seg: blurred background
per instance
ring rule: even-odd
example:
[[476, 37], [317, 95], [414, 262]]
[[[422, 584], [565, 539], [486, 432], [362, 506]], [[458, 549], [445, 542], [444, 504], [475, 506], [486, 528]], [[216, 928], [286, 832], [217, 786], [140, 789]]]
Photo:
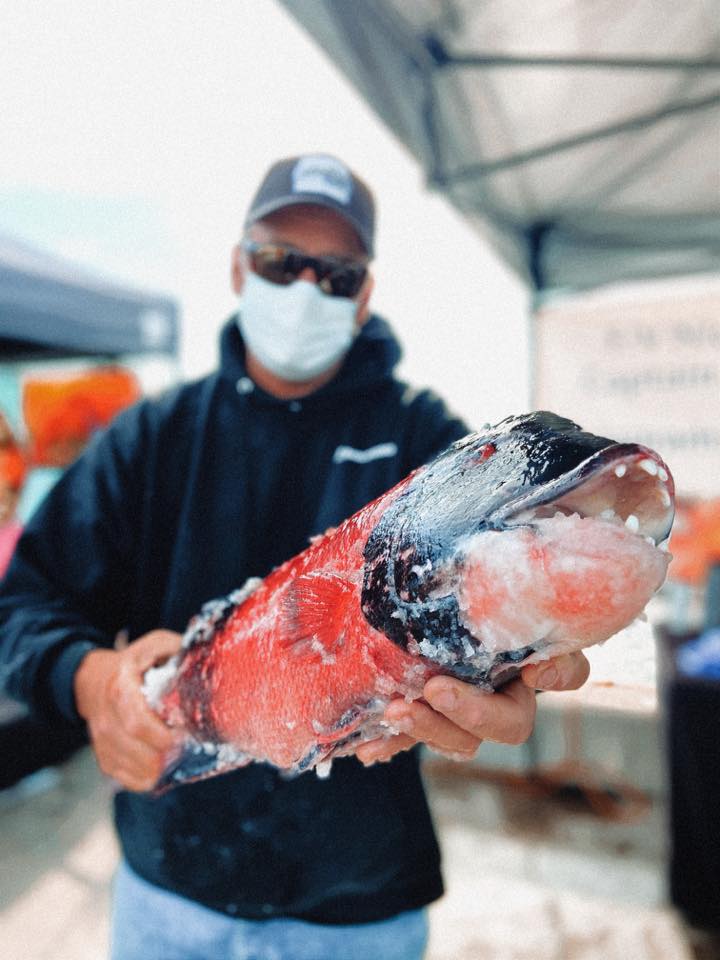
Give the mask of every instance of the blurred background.
[[[445, 854], [448, 894], [433, 910], [430, 960], [688, 960], [720, 956], [720, 746], [720, 27], [716, 1], [541, 0], [531, 5], [514, 0], [240, 0], [23, 2], [0, 0], [0, 574], [27, 517], [92, 434], [135, 398], [213, 369], [219, 328], [234, 308], [228, 269], [247, 203], [268, 166], [279, 157], [315, 150], [339, 155], [373, 186], [379, 206], [375, 309], [391, 321], [406, 349], [400, 372], [415, 384], [431, 386], [477, 427], [532, 408], [550, 408], [603, 435], [647, 443], [660, 451], [675, 474], [679, 501], [670, 578], [643, 621], [592, 652], [593, 676], [582, 692], [542, 696], [536, 734], [520, 749], [485, 744], [470, 766], [426, 758], [426, 776]], [[110, 787], [96, 773], [90, 755], [37, 727], [17, 704], [0, 700], [0, 923], [8, 956], [36, 959], [104, 957], [107, 932], [107, 893], [117, 854], [107, 816]]]

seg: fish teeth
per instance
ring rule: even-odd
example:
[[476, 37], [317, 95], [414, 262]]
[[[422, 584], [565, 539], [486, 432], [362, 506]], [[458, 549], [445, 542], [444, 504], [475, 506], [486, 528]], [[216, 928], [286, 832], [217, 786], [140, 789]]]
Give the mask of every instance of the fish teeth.
[[658, 465], [657, 474], [661, 481], [666, 482], [669, 478], [668, 472], [662, 467]]
[[662, 505], [666, 507], [670, 506], [671, 502], [671, 497], [666, 489], [662, 488], [660, 497]]
[[632, 514], [629, 514], [625, 521], [625, 526], [634, 533], [638, 532], [640, 526], [638, 517]]
[[627, 466], [624, 464], [620, 464], [616, 466], [614, 471], [616, 476], [621, 479], [626, 473], [627, 471]]
[[658, 473], [658, 466], [653, 460], [649, 459], [644, 459], [639, 462], [639, 467], [647, 473], [655, 477]]
[[607, 508], [600, 513], [599, 518], [606, 520], [612, 520], [617, 518], [617, 515], [613, 509]]

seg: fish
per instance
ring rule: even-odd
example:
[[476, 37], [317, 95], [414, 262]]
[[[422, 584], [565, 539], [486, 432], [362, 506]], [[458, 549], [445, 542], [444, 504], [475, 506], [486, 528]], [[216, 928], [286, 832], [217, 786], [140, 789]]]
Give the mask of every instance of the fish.
[[394, 734], [382, 717], [392, 698], [418, 699], [431, 676], [448, 674], [493, 692], [517, 675], [523, 666], [603, 641], [633, 621], [663, 583], [670, 558], [666, 548], [674, 514], [674, 483], [669, 469], [657, 452], [637, 443], [621, 443], [589, 433], [570, 420], [545, 410], [508, 418], [460, 440], [266, 576], [208, 604], [189, 623], [179, 654], [146, 674], [144, 688], [149, 703], [181, 737], [181, 745], [168, 757], [155, 792], [257, 761], [269, 763], [289, 776], [313, 769], [323, 777], [335, 758], [351, 754], [365, 741]]

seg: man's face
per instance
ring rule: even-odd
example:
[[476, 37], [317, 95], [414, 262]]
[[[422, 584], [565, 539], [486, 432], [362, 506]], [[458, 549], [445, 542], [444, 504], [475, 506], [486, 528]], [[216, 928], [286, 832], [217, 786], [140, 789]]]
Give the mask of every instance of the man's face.
[[[342, 217], [323, 207], [307, 204], [300, 204], [281, 209], [253, 225], [249, 231], [249, 238], [255, 242], [285, 244], [293, 247], [311, 256], [331, 256], [366, 262], [367, 256], [357, 234]], [[250, 267], [247, 256], [240, 246], [233, 250], [232, 283], [236, 295], [242, 291], [246, 275]], [[356, 321], [359, 328], [365, 322], [369, 314], [369, 301], [374, 281], [369, 273], [362, 287], [353, 299], [357, 302]], [[297, 278], [316, 283], [317, 277], [309, 266]]]

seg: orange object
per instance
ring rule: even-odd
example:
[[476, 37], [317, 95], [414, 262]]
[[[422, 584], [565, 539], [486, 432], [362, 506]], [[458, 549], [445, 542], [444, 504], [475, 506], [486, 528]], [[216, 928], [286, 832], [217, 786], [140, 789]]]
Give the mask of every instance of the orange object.
[[27, 470], [26, 460], [15, 442], [0, 446], [0, 485], [8, 487], [14, 492], [19, 492], [23, 484]]
[[687, 501], [678, 501], [676, 505], [676, 517], [669, 545], [673, 559], [668, 574], [671, 579], [699, 586], [705, 582], [710, 568], [714, 563], [720, 562], [720, 497], [709, 500]]
[[14, 522], [15, 513], [27, 471], [26, 459], [23, 451], [17, 442], [6, 417], [0, 411], [0, 540], [0, 577], [2, 574], [12, 553], [17, 535], [15, 531], [10, 529]]
[[42, 378], [34, 377], [26, 379], [23, 385], [23, 413], [30, 439], [30, 454], [33, 465], [65, 467], [81, 452], [94, 431], [107, 425], [117, 413], [140, 398], [139, 384], [132, 373], [120, 367], [109, 367], [78, 374]]

